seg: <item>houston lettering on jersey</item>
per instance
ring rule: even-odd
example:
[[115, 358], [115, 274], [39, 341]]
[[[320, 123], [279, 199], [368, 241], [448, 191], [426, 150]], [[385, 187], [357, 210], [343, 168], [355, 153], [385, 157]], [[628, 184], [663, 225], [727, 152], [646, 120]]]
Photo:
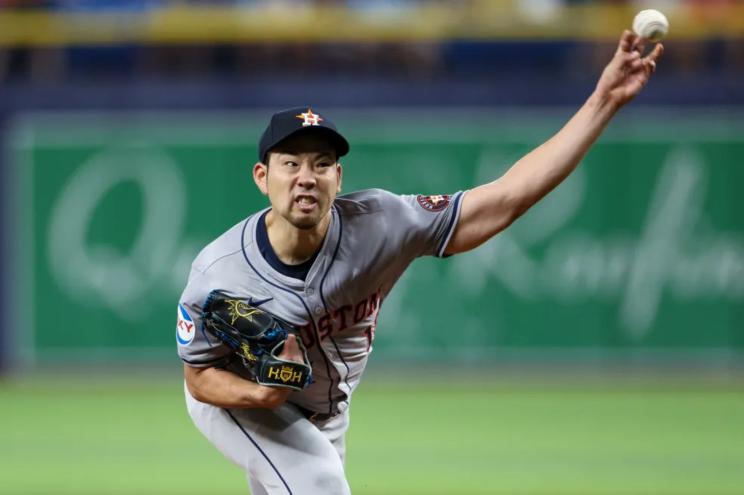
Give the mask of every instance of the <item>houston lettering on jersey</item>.
[[[317, 321], [318, 334], [321, 341], [325, 340], [330, 335], [334, 335], [343, 331], [348, 328], [357, 324], [374, 316], [374, 318], [368, 329], [366, 330], [370, 344], [374, 337], [374, 331], [380, 306], [380, 292], [375, 293], [356, 303], [351, 305], [345, 305], [332, 310], [320, 317]], [[317, 343], [311, 323], [308, 323], [300, 327], [300, 330], [303, 342], [308, 349]]]

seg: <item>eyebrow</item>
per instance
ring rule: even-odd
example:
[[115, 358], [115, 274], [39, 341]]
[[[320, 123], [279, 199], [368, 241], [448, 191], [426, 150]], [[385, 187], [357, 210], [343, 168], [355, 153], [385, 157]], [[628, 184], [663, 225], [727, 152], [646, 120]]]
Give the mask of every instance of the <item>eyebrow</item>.
[[[330, 151], [324, 151], [322, 152], [314, 152], [315, 156], [314, 159], [328, 158], [332, 160], [334, 159], [334, 154]], [[290, 149], [285, 151], [281, 151], [277, 152], [278, 155], [283, 156], [296, 156], [304, 152], [300, 151], [300, 152], [291, 151]]]

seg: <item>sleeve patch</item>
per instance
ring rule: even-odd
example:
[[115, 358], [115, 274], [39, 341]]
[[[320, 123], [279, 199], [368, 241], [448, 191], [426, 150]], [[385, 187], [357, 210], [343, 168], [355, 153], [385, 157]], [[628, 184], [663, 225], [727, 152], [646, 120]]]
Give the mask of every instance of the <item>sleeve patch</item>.
[[176, 334], [177, 341], [181, 345], [188, 345], [193, 341], [195, 334], [195, 326], [192, 319], [184, 307], [180, 303], [178, 306], [178, 312]]
[[426, 210], [432, 212], [436, 212], [444, 210], [449, 204], [451, 199], [451, 195], [417, 195], [417, 201], [420, 206]]

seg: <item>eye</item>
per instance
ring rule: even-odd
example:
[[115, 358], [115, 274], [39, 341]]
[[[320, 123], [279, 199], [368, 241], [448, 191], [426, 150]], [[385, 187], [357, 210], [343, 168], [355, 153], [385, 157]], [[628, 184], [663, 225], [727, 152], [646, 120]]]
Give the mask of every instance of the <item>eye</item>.
[[292, 167], [296, 167], [298, 164], [296, 162], [292, 161], [285, 161], [284, 164], [285, 166]]

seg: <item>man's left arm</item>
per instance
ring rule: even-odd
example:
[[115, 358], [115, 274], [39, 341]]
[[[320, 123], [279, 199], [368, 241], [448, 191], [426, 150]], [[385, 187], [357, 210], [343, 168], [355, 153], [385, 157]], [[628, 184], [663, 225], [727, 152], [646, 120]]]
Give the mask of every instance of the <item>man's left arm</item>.
[[658, 43], [647, 57], [642, 57], [644, 41], [629, 31], [624, 31], [613, 58], [604, 70], [593, 93], [579, 110], [557, 134], [519, 160], [501, 177], [495, 181], [470, 190], [463, 196], [459, 220], [445, 252], [450, 255], [473, 249], [507, 227], [566, 178], [576, 167], [618, 110], [639, 93], [655, 70], [657, 61], [663, 52], [663, 47]]

